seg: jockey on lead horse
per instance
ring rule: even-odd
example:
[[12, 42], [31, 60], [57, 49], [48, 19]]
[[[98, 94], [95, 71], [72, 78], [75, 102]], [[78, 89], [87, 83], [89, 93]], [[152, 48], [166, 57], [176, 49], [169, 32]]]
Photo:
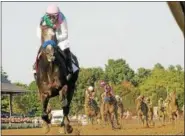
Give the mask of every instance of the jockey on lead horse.
[[[47, 8], [45, 15], [41, 18], [41, 20], [40, 25], [37, 29], [37, 35], [41, 40], [41, 30], [40, 26], [48, 26], [49, 27], [53, 28], [55, 31], [56, 38], [58, 46], [59, 47], [58, 50], [60, 54], [64, 53], [66, 57], [66, 62], [68, 73], [66, 76], [66, 80], [69, 81], [71, 79], [73, 71], [72, 64], [71, 54], [70, 49], [68, 35], [68, 29], [66, 19], [64, 15], [56, 5], [49, 5]], [[35, 63], [33, 68], [34, 70], [34, 74], [36, 77], [36, 63]]]

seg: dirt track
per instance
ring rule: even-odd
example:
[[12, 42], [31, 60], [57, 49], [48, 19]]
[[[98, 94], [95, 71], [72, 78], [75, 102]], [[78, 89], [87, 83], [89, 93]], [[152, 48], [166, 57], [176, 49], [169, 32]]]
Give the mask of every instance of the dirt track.
[[[125, 124], [121, 130], [111, 130], [111, 128], [110, 127], [102, 128], [102, 127], [98, 125], [92, 126], [78, 126], [80, 127], [74, 126], [74, 130], [72, 134], [78, 135], [80, 132], [80, 135], [135, 135], [158, 135], [180, 135], [184, 135], [184, 122], [183, 120], [179, 122], [176, 128], [171, 125], [172, 124], [167, 124], [166, 126], [162, 126], [158, 123], [156, 123], [155, 127], [145, 128], [144, 128], [136, 123], [133, 123], [125, 122]], [[36, 128], [38, 129], [18, 129], [6, 130], [2, 130], [2, 135], [44, 135], [44, 133], [42, 133], [42, 129], [40, 128]], [[45, 135], [59, 135], [61, 134], [57, 131], [61, 128], [57, 127], [52, 127], [49, 133]]]

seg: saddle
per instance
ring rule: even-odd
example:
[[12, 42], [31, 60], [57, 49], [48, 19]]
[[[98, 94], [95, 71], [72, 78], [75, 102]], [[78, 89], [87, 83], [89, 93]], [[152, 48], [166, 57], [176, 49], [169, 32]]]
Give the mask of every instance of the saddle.
[[140, 105], [140, 109], [143, 113], [145, 116], [147, 114], [149, 109], [148, 108], [146, 103], [142, 101]]
[[97, 105], [95, 101], [91, 99], [91, 100], [88, 101], [88, 105], [96, 111], [97, 111]]
[[115, 102], [113, 101], [115, 100], [113, 96], [105, 96], [104, 98], [104, 102], [107, 103]]

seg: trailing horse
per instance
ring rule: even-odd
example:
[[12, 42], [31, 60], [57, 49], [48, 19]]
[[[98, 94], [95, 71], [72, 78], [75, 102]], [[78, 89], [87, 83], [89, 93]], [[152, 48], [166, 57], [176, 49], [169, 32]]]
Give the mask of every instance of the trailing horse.
[[169, 94], [171, 95], [168, 95], [166, 99], [167, 103], [167, 114], [170, 120], [170, 122], [171, 120], [173, 125], [176, 121], [177, 122], [178, 117], [179, 119], [179, 110], [176, 97], [176, 91], [174, 91]]
[[157, 111], [157, 115], [160, 123], [163, 125], [165, 125], [165, 123], [167, 115], [167, 105], [165, 104], [164, 106], [160, 107], [158, 107]]
[[120, 122], [121, 127], [123, 127], [123, 114], [125, 110], [124, 109], [123, 102], [122, 104], [122, 99], [118, 98], [116, 98], [117, 104], [117, 108], [118, 118]]
[[120, 123], [118, 121], [117, 106], [117, 102], [115, 98], [116, 97], [110, 97], [106, 96], [104, 100], [102, 100], [101, 105], [101, 111], [103, 123], [105, 123], [105, 120], [106, 122], [108, 118], [111, 124], [112, 129], [118, 129], [116, 128], [120, 129]]
[[[58, 95], [59, 95], [61, 106], [63, 109], [63, 115], [64, 113], [63, 121], [61, 125], [64, 129], [64, 133], [71, 133], [73, 130], [71, 126], [70, 127], [70, 122], [68, 116], [70, 110], [70, 106], [73, 95], [74, 94], [75, 84], [78, 78], [79, 69], [75, 71], [70, 81], [67, 81], [65, 77], [67, 70], [65, 62], [65, 58], [64, 54], [63, 56], [59, 54], [56, 39], [55, 33], [53, 29], [44, 26], [42, 27], [41, 28], [41, 46], [37, 57], [36, 66], [37, 73], [36, 74], [36, 82], [38, 87], [41, 100], [42, 104], [42, 112], [43, 126], [45, 133], [49, 132], [49, 126], [50, 120], [48, 116], [47, 108], [49, 100], [49, 99]], [[76, 66], [79, 67], [78, 64], [77, 58], [73, 55], [72, 55]]]
[[142, 100], [138, 99], [136, 99], [136, 109], [138, 117], [138, 120], [139, 122], [142, 121], [143, 126], [148, 127], [149, 127], [148, 120], [148, 107], [146, 103]]
[[150, 125], [154, 126], [155, 124], [154, 119], [154, 115], [153, 106], [147, 103], [148, 109], [148, 121], [149, 125]]
[[85, 109], [85, 113], [88, 117], [90, 119], [92, 126], [94, 123], [94, 119], [97, 123], [98, 124], [97, 120], [100, 120], [101, 116], [100, 113], [100, 109], [97, 105], [97, 104], [94, 100], [88, 99], [86, 95], [85, 96], [85, 106], [84, 104]]

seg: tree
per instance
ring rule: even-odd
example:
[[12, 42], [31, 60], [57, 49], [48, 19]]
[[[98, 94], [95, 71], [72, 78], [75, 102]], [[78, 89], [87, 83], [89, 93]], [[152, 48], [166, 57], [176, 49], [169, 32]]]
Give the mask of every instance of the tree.
[[1, 75], [4, 76], [8, 81], [8, 75], [3, 69], [3, 67], [1, 67]]
[[168, 67], [169, 71], [174, 71], [175, 69], [176, 68], [172, 65], [171, 65]]
[[154, 65], [154, 69], [164, 69], [164, 67], [159, 63], [158, 63]]
[[141, 67], [142, 68], [138, 68], [137, 71], [137, 73], [135, 74], [133, 79], [132, 82], [136, 87], [139, 83], [140, 84], [151, 75], [151, 70], [150, 69], [146, 69]]
[[[10, 109], [9, 104], [9, 98], [6, 94], [6, 96], [2, 95], [1, 98], [1, 109], [2, 111], [6, 111], [9, 112], [9, 107]], [[5, 77], [9, 82], [8, 78], [8, 74], [3, 70], [3, 67], [1, 67], [1, 76]]]
[[1, 98], [1, 110], [4, 111], [9, 112], [9, 97], [7, 96], [2, 95]]
[[[143, 84], [139, 84], [139, 88], [140, 92], [146, 96], [151, 96], [154, 104], [157, 105], [157, 102], [160, 97], [164, 98], [165, 99], [167, 95], [167, 90], [170, 92], [174, 90], [175, 89], [180, 94], [183, 92], [184, 88], [184, 73], [183, 71], [179, 71], [175, 70], [171, 65], [170, 69], [172, 70], [167, 70], [158, 66], [156, 66], [152, 69], [151, 73], [152, 74], [141, 83]], [[183, 101], [182, 97], [179, 96], [178, 102], [179, 100], [180, 102], [178, 103], [184, 103], [181, 101]]]
[[108, 63], [109, 64], [105, 65], [105, 74], [109, 81], [113, 82], [114, 84], [118, 84], [122, 82], [123, 80], [127, 81], [131, 81], [131, 80], [134, 76], [134, 71], [130, 68], [128, 64], [126, 64], [126, 61], [122, 59], [112, 60], [114, 59], [110, 59], [109, 58]]
[[[96, 99], [99, 104], [101, 94], [104, 90], [99, 86], [100, 80], [104, 80], [108, 82], [113, 88], [115, 95], [119, 95], [122, 97], [125, 108], [135, 112], [135, 100], [140, 94], [144, 94], [146, 97], [150, 97], [154, 105], [157, 105], [157, 102], [160, 97], [166, 99], [167, 94], [175, 89], [177, 92], [178, 103], [180, 107], [184, 104], [184, 72], [183, 68], [179, 65], [175, 66], [171, 65], [166, 69], [159, 63], [154, 65], [153, 69], [147, 69], [143, 67], [139, 68], [136, 73], [129, 67], [125, 60], [121, 59], [113, 60], [115, 59], [109, 59], [107, 64], [105, 66], [105, 72], [101, 67], [81, 68], [79, 75], [76, 85], [76, 89], [72, 100], [70, 114], [72, 115], [82, 113], [84, 113], [84, 109], [85, 91], [89, 85], [94, 86], [96, 93]], [[35, 81], [33, 81], [28, 85], [21, 83], [14, 83], [17, 85], [25, 88], [30, 91], [24, 95], [14, 97], [14, 112], [26, 114], [31, 113], [31, 112], [38, 116], [42, 115], [41, 114], [41, 105], [40, 100], [38, 94], [38, 89]], [[50, 99], [50, 104], [53, 109], [61, 109], [61, 104], [58, 98], [59, 97], [55, 97]], [[8, 109], [8, 103], [7, 99], [4, 95], [2, 98], [2, 109]], [[7, 75], [6, 72], [3, 74]]]
[[14, 105], [15, 109], [13, 110], [17, 112], [17, 113], [26, 114], [24, 115], [31, 113], [35, 114], [36, 115], [40, 115], [41, 113], [41, 105], [40, 100], [38, 96], [37, 86], [36, 85], [35, 81], [32, 81], [28, 86], [24, 84], [17, 82], [19, 83], [13, 83], [16, 84], [18, 86], [20, 86], [28, 90], [31, 90], [25, 94], [19, 95], [14, 97], [15, 104]]
[[177, 72], [178, 71], [182, 71], [183, 69], [180, 65], [176, 65]]

